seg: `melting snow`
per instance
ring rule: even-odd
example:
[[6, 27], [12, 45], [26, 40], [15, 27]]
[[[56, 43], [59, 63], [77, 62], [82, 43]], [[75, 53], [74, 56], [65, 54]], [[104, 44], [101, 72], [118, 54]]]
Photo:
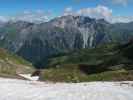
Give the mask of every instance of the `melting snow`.
[[18, 75], [24, 78], [32, 81], [36, 81], [39, 80], [39, 76], [33, 76], [32, 78], [31, 74], [20, 74]]
[[99, 82], [81, 83], [46, 83], [34, 81], [29, 81], [13, 79], [8, 79], [0, 78], [0, 100], [133, 100], [133, 88], [132, 86], [133, 82], [127, 82], [122, 84], [119, 82]]

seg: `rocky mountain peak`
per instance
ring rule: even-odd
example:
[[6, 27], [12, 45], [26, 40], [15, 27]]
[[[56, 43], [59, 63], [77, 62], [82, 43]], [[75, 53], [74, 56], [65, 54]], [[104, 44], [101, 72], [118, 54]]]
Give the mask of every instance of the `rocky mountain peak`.
[[39, 61], [43, 58], [46, 58], [52, 55], [57, 54], [61, 52], [67, 52], [71, 50], [85, 48], [95, 47], [101, 44], [107, 43], [110, 42], [118, 42], [125, 41], [129, 39], [129, 37], [133, 36], [133, 32], [132, 25], [131, 23], [121, 24], [122, 23], [116, 24], [111, 24], [107, 22], [103, 19], [99, 19], [99, 20], [88, 17], [82, 16], [74, 16], [68, 15], [70, 16], [64, 16], [56, 18], [48, 22], [43, 23], [39, 24], [32, 23], [21, 21], [13, 22], [9, 22], [4, 25], [4, 26], [0, 27], [0, 47], [3, 47], [25, 58], [30, 61], [34, 62], [34, 63]]

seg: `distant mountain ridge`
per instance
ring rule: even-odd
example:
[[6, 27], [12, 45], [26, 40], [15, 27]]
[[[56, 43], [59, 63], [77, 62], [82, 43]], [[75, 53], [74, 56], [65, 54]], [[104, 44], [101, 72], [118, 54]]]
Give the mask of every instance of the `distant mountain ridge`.
[[121, 23], [111, 24], [107, 22], [103, 19], [96, 20], [88, 17], [80, 16], [75, 16], [67, 15], [69, 16], [64, 16], [56, 18], [48, 22], [43, 23], [39, 24], [31, 23], [22, 21], [10, 22], [0, 25], [0, 47], [5, 48], [17, 54], [34, 63], [34, 64], [39, 61], [43, 59], [47, 58], [52, 55], [77, 49], [95, 47], [101, 44], [103, 44], [113, 42], [118, 42], [122, 43], [128, 41], [133, 35], [133, 23]]

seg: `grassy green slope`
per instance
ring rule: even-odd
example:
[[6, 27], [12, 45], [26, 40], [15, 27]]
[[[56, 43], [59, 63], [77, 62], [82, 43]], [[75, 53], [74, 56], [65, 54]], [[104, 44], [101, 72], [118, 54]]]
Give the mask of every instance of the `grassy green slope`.
[[29, 73], [33, 72], [34, 68], [33, 69], [32, 64], [26, 61], [20, 57], [17, 56], [11, 53], [10, 53], [7, 51], [3, 49], [0, 49], [0, 77], [15, 77], [13, 78], [17, 77], [17, 74], [22, 73]]
[[47, 66], [48, 68], [43, 71], [40, 78], [41, 80], [58, 81], [76, 82], [87, 81], [97, 81], [102, 80], [106, 81], [119, 80], [133, 80], [133, 66], [132, 62], [133, 60], [132, 53], [131, 53], [133, 49], [133, 44], [125, 45], [107, 44], [109, 45], [103, 45], [96, 48], [90, 49], [84, 49], [72, 52], [72, 53], [64, 55], [57, 57], [51, 58]]

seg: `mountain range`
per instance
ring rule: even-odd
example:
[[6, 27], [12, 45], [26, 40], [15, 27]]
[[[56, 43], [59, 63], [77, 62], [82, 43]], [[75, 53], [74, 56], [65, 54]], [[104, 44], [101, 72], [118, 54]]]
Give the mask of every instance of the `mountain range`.
[[116, 23], [112, 24], [108, 22], [103, 19], [94, 19], [89, 17], [81, 16], [73, 16], [70, 15], [66, 16], [58, 17], [54, 19], [53, 19], [48, 22], [38, 24], [21, 21], [11, 21], [4, 23], [0, 23], [0, 47], [7, 49], [12, 52], [15, 53], [29, 61], [30, 61], [35, 65], [39, 62], [52, 56], [61, 53], [67, 52], [84, 48], [94, 48], [102, 44], [111, 43], [124, 43], [126, 42], [133, 37], [133, 22], [127, 23]]

